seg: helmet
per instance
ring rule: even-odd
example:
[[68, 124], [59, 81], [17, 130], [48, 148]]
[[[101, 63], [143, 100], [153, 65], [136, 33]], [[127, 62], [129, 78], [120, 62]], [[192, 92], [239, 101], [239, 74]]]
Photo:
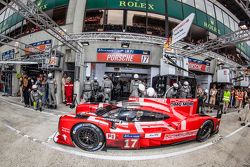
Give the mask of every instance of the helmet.
[[37, 85], [33, 85], [32, 88], [33, 90], [37, 90], [38, 88], [38, 86]]
[[189, 84], [186, 80], [184, 83], [184, 86], [189, 86]]
[[145, 86], [143, 84], [139, 84], [139, 89], [138, 87], [139, 91], [144, 92], [145, 90]]
[[86, 78], [90, 78], [90, 75], [86, 75]]
[[94, 77], [94, 80], [97, 81], [99, 79], [96, 77]]
[[48, 78], [53, 78], [53, 74], [51, 73], [49, 73], [48, 76]]
[[106, 79], [107, 77], [108, 76], [104, 74], [103, 78]]
[[173, 86], [175, 89], [178, 89], [179, 85], [176, 83], [174, 83]]
[[138, 79], [139, 77], [139, 75], [138, 74], [134, 74], [134, 79]]
[[155, 91], [154, 88], [151, 87], [147, 89], [147, 94], [149, 97], [153, 97], [155, 95]]

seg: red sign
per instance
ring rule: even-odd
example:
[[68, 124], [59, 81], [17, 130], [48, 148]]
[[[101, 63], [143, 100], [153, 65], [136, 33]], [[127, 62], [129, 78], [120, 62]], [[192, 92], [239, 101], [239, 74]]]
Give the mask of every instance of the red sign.
[[139, 63], [148, 64], [150, 59], [150, 52], [148, 51], [139, 50], [123, 49], [112, 49], [101, 48], [97, 49], [97, 61], [102, 62], [113, 62], [130, 63]]
[[197, 71], [206, 72], [210, 72], [210, 63], [203, 61], [191, 58], [189, 58], [188, 64], [189, 70]]

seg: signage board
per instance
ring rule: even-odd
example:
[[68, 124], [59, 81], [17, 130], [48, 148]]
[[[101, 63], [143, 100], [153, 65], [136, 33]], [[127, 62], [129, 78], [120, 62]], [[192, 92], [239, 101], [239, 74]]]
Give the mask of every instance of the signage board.
[[52, 47], [52, 40], [44, 40], [46, 41], [41, 41], [29, 44], [34, 47], [26, 46], [25, 49], [25, 55], [33, 54], [36, 53], [40, 53], [49, 52]]
[[188, 58], [188, 66], [189, 70], [204, 72], [205, 72], [209, 73], [210, 71], [210, 64], [211, 63], [200, 60], [192, 58]]
[[221, 69], [223, 70], [218, 70], [217, 73], [217, 82], [220, 83], [231, 83], [230, 72], [230, 70], [228, 69]]
[[186, 37], [189, 31], [195, 16], [194, 12], [193, 14], [192, 12], [190, 15], [179, 24], [172, 30], [172, 44], [176, 43], [177, 42]]
[[128, 63], [132, 63], [145, 64], [149, 64], [150, 60], [150, 51], [145, 50], [141, 50], [123, 49], [105, 48], [98, 48], [97, 51], [97, 61], [100, 62], [111, 62]]
[[8, 50], [8, 51], [2, 53], [2, 60], [7, 60], [14, 59], [15, 51], [13, 48], [12, 50]]

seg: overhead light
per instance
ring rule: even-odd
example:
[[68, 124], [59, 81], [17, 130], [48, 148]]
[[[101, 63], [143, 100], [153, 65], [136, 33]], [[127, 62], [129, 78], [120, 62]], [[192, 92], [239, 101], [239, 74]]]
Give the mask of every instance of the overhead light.
[[248, 30], [250, 27], [250, 21], [240, 21], [240, 23], [238, 24], [241, 30]]
[[186, 46], [183, 46], [183, 49], [187, 50], [191, 50], [194, 49], [194, 48], [188, 45], [184, 45]]
[[82, 42], [82, 45], [85, 46], [89, 46], [89, 42]]
[[122, 48], [129, 48], [130, 43], [128, 42], [122, 42], [121, 45]]

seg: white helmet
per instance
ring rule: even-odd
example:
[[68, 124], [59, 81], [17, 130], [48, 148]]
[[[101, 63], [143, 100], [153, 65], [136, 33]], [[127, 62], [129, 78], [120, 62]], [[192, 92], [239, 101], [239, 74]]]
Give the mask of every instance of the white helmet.
[[107, 75], [104, 74], [103, 78], [105, 79], [106, 77], [107, 79]]
[[146, 88], [145, 87], [143, 84], [139, 84], [139, 90], [140, 92], [144, 92]]
[[189, 86], [189, 84], [186, 80], [184, 83], [184, 86]]
[[179, 86], [176, 82], [175, 84], [174, 82], [173, 87], [177, 89]]
[[94, 77], [94, 80], [97, 81], [99, 79], [96, 77]]
[[153, 97], [155, 95], [155, 91], [154, 88], [151, 87], [147, 89], [147, 94], [149, 97]]
[[33, 90], [37, 90], [38, 88], [38, 86], [37, 85], [33, 85], [32, 88]]
[[49, 73], [48, 76], [48, 78], [53, 78], [53, 74], [51, 73]]
[[139, 77], [139, 75], [138, 74], [134, 74], [134, 79], [138, 79]]
[[90, 78], [90, 75], [86, 75], [86, 78]]
[[67, 82], [69, 82], [71, 81], [71, 77], [67, 77], [66, 81], [67, 79]]

